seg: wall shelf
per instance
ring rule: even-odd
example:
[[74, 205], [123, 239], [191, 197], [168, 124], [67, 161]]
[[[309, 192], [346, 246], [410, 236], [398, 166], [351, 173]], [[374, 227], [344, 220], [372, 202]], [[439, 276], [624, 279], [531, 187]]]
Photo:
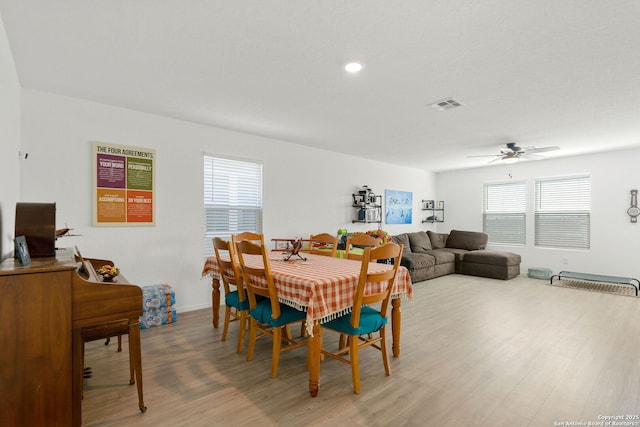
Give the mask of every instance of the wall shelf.
[[443, 223], [445, 218], [445, 212], [444, 201], [426, 200], [422, 200], [422, 211], [426, 211], [427, 217], [421, 221], [423, 223]]
[[369, 187], [365, 185], [358, 193], [352, 193], [353, 202], [352, 207], [357, 208], [356, 219], [352, 220], [352, 223], [373, 223], [382, 224], [382, 195], [375, 195]]

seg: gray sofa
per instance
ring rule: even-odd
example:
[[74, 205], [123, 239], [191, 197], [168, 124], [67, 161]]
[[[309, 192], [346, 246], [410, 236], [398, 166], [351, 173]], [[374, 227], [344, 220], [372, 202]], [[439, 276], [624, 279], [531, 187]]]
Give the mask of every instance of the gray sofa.
[[507, 280], [519, 275], [521, 259], [520, 255], [509, 252], [490, 251], [485, 249], [488, 241], [488, 234], [480, 232], [452, 230], [448, 234], [429, 231], [423, 231], [400, 234], [392, 237], [393, 242], [404, 245], [404, 249], [401, 264], [408, 269], [413, 283], [453, 273], [463, 274]]

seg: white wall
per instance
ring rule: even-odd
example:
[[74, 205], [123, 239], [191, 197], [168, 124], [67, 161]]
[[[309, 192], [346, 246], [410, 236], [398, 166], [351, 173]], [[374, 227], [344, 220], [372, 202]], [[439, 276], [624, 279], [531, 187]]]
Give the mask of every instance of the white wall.
[[[177, 309], [186, 310], [210, 306], [210, 285], [208, 280], [201, 280], [203, 235], [202, 178], [204, 153], [258, 160], [264, 163], [264, 238], [305, 236], [319, 232], [335, 233], [339, 227], [358, 232], [373, 228], [372, 224], [351, 224], [356, 212], [351, 206], [351, 193], [366, 183], [380, 195], [387, 189], [412, 191], [414, 196], [414, 224], [383, 227], [393, 234], [427, 228], [420, 223], [420, 199], [435, 197], [435, 176], [430, 173], [299, 146], [284, 142], [161, 117], [76, 99], [30, 90], [22, 90], [22, 150], [29, 152], [28, 160], [22, 162], [21, 184], [22, 201], [56, 202], [58, 229], [66, 224], [82, 237], [66, 237], [58, 241], [58, 246], [78, 246], [85, 256], [113, 259], [132, 283], [141, 284], [169, 283], [176, 291]], [[156, 227], [92, 227], [91, 140], [156, 149]]]
[[20, 88], [12, 55], [9, 46], [4, 24], [0, 15], [0, 163], [0, 259], [12, 255], [13, 249], [14, 220], [15, 216], [15, 204], [20, 198], [19, 172], [20, 168], [18, 153], [20, 146]]
[[[494, 249], [516, 252], [522, 255], [521, 273], [526, 274], [529, 267], [547, 267], [556, 273], [563, 270], [640, 278], [640, 223], [632, 224], [626, 212], [630, 205], [630, 189], [640, 189], [640, 170], [638, 166], [640, 148], [567, 158], [561, 158], [519, 163], [508, 166], [485, 167], [470, 170], [446, 172], [437, 174], [437, 194], [446, 201], [446, 223], [439, 226], [438, 231], [447, 232], [452, 229], [473, 230], [482, 230], [483, 184], [511, 180], [526, 180], [529, 198], [527, 217], [527, 242], [525, 246], [493, 246]], [[534, 247], [533, 196], [533, 182], [535, 178], [573, 175], [587, 172], [592, 178], [591, 245], [590, 250], [565, 250]]]

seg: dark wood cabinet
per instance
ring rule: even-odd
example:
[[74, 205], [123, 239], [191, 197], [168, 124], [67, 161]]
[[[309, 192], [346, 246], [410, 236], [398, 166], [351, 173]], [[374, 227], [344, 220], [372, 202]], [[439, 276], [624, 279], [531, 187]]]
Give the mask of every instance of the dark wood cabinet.
[[0, 396], [0, 426], [72, 426], [72, 278], [75, 273], [75, 263], [58, 260], [54, 258], [33, 259], [31, 265], [22, 267], [13, 258], [0, 263]]

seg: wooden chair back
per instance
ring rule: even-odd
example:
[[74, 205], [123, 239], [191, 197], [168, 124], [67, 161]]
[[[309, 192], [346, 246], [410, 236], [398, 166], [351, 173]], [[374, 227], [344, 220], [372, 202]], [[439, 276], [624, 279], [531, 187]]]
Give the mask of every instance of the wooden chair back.
[[[242, 280], [242, 276], [235, 251], [234, 245], [227, 241], [218, 237], [213, 239], [213, 244], [215, 255], [221, 274], [224, 290], [227, 295], [233, 291], [232, 287], [235, 287], [238, 293], [238, 298], [240, 302], [246, 301], [247, 297]], [[228, 260], [222, 257], [225, 252], [230, 260]]]
[[254, 232], [245, 231], [234, 235], [232, 235], [232, 241], [238, 242], [244, 240], [253, 241], [251, 242], [257, 243], [261, 242], [262, 245], [264, 245], [264, 238], [263, 234], [254, 233]]
[[[319, 255], [335, 257], [336, 252], [338, 244], [338, 236], [333, 236], [327, 233], [322, 233], [315, 235], [311, 235], [309, 239], [309, 252], [315, 254]], [[319, 250], [320, 247], [326, 250]]]
[[[257, 304], [256, 295], [261, 295], [270, 299], [272, 310], [272, 317], [275, 319], [280, 317], [280, 304], [278, 300], [278, 295], [273, 280], [267, 248], [265, 248], [263, 236], [260, 236], [260, 246], [249, 240], [244, 240], [236, 241], [233, 235], [232, 240], [236, 248], [239, 264], [247, 291], [250, 309], [254, 309]], [[251, 265], [247, 264], [248, 256], [253, 256], [255, 261], [256, 257], [261, 257], [261, 265], [257, 266], [255, 264]]]
[[[380, 312], [383, 317], [386, 317], [391, 297], [393, 286], [402, 255], [403, 245], [399, 245], [389, 242], [380, 246], [373, 248], [367, 247], [364, 251], [359, 279], [354, 299], [351, 320], [352, 326], [358, 327], [360, 320], [360, 313], [363, 305], [367, 305], [379, 302], [382, 302]], [[374, 273], [369, 272], [369, 263], [378, 261], [379, 260], [391, 260], [393, 263], [393, 268], [386, 271]], [[367, 283], [379, 283], [379, 288], [365, 295], [364, 291]]]
[[359, 260], [363, 259], [363, 255], [356, 253], [352, 253], [352, 246], [355, 246], [363, 248], [374, 248], [380, 245], [380, 239], [364, 234], [353, 236], [347, 237], [346, 246], [345, 248], [346, 250], [345, 254], [346, 258]]

